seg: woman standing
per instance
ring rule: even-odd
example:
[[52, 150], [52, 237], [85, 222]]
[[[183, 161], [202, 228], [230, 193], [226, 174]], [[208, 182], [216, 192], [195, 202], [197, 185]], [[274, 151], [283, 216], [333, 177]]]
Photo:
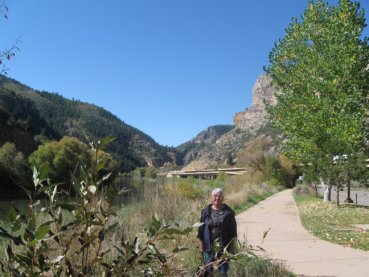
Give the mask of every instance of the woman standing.
[[[207, 265], [214, 261], [219, 259], [225, 248], [227, 251], [232, 253], [233, 249], [233, 244], [237, 237], [237, 226], [234, 212], [230, 207], [223, 203], [224, 195], [222, 189], [217, 188], [212, 191], [212, 204], [209, 205], [201, 211], [201, 215], [200, 222], [205, 223], [199, 227], [198, 233], [198, 237], [200, 241], [199, 248], [200, 253], [204, 255], [205, 263]], [[227, 261], [221, 261], [220, 272], [225, 273], [228, 271], [229, 265]], [[213, 272], [213, 266], [207, 266], [207, 270], [209, 273]]]

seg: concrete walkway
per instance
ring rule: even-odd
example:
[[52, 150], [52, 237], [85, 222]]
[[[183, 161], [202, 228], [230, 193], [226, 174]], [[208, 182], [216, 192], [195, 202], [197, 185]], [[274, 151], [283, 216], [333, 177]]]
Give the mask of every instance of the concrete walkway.
[[[261, 256], [279, 261], [286, 265], [286, 267], [299, 276], [315, 276], [364, 277], [369, 276], [369, 251], [362, 251], [344, 247], [320, 240], [312, 235], [304, 229], [300, 221], [297, 208], [292, 195], [292, 190], [285, 190], [263, 201], [237, 216], [238, 230], [238, 237], [241, 241], [245, 241], [254, 248], [261, 247], [267, 252], [257, 251], [256, 253]], [[263, 234], [267, 229], [269, 231], [263, 242]]]

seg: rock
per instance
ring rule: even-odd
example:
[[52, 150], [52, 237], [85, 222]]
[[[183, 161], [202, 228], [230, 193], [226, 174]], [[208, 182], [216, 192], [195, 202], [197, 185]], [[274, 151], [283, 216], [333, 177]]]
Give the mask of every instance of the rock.
[[265, 102], [272, 104], [270, 105], [274, 105], [278, 102], [275, 96], [276, 90], [272, 87], [271, 83], [272, 81], [271, 77], [270, 77], [266, 75], [261, 75], [256, 81], [253, 88], [253, 101], [252, 106], [261, 106], [265, 107]]
[[250, 139], [260, 135], [265, 136], [275, 136], [271, 128], [269, 128], [265, 102], [275, 106], [277, 102], [275, 95], [276, 91], [271, 84], [271, 78], [266, 75], [261, 75], [256, 81], [252, 91], [253, 97], [252, 106], [244, 111], [234, 114], [234, 121], [235, 127], [225, 132], [214, 136], [214, 130], [205, 130], [189, 142], [185, 144], [186, 148], [181, 149], [177, 148], [180, 152], [184, 153], [184, 163], [187, 169], [204, 169], [214, 164], [222, 164], [231, 157], [236, 158], [239, 150], [244, 147], [246, 142]]
[[[227, 133], [235, 127], [231, 125], [216, 125], [207, 128], [207, 129], [199, 133], [196, 137], [185, 143], [177, 147], [178, 152], [183, 153], [183, 162], [185, 165], [190, 163], [191, 161], [199, 159], [203, 154], [207, 153], [213, 149], [213, 146], [217, 141], [223, 134]], [[199, 170], [202, 169], [203, 165], [195, 168]]]
[[253, 88], [253, 96], [252, 107], [242, 112], [236, 113], [233, 119], [236, 127], [240, 129], [249, 131], [254, 132], [264, 126], [268, 123], [266, 107], [266, 103], [274, 106], [277, 102], [275, 95], [276, 91], [271, 84], [271, 78], [266, 75], [261, 75], [257, 80]]

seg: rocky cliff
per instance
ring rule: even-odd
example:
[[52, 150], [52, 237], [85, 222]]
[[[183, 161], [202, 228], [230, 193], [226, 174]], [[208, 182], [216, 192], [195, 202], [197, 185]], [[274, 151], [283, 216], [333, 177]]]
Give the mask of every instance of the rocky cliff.
[[271, 78], [266, 75], [261, 75], [257, 80], [253, 88], [253, 97], [252, 106], [248, 109], [242, 112], [236, 113], [233, 119], [236, 127], [237, 128], [251, 132], [255, 131], [266, 125], [268, 122], [266, 108], [266, 104], [275, 105], [277, 101], [275, 96], [276, 90], [272, 87], [271, 82]]
[[220, 137], [234, 128], [234, 126], [230, 125], [217, 125], [206, 128], [207, 129], [199, 133], [196, 137], [189, 141], [177, 147], [178, 152], [183, 154], [183, 163], [188, 164], [193, 161], [199, 159], [203, 155], [211, 151], [214, 145]]
[[271, 84], [271, 78], [266, 75], [261, 75], [256, 81], [252, 91], [253, 98], [252, 105], [243, 112], [239, 112], [234, 115], [234, 120], [235, 128], [234, 128], [218, 137], [213, 141], [211, 145], [203, 149], [197, 149], [197, 153], [202, 153], [196, 157], [190, 157], [187, 161], [186, 170], [197, 169], [204, 169], [215, 164], [228, 164], [236, 161], [238, 151], [243, 147], [247, 141], [259, 135], [275, 137], [276, 130], [269, 127], [269, 121], [267, 117], [266, 104], [275, 105], [277, 101], [275, 96], [276, 91]]

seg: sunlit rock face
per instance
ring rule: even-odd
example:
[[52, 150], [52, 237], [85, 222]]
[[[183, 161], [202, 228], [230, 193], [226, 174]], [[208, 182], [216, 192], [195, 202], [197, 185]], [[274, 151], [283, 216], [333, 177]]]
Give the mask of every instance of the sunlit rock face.
[[276, 90], [272, 87], [271, 82], [271, 78], [266, 75], [261, 75], [256, 81], [253, 90], [253, 97], [252, 106], [244, 111], [236, 113], [233, 118], [235, 127], [243, 130], [247, 130], [251, 132], [257, 130], [266, 125], [268, 121], [266, 115], [267, 117], [266, 107], [266, 103], [273, 105], [275, 105], [277, 101], [275, 96]]
[[185, 169], [198, 170], [211, 167], [214, 165], [224, 164], [232, 158], [236, 161], [238, 151], [251, 139], [258, 136], [271, 137], [275, 137], [279, 135], [270, 133], [275, 131], [268, 127], [269, 122], [266, 109], [266, 103], [273, 105], [277, 104], [276, 95], [276, 91], [271, 84], [271, 78], [266, 75], [260, 75], [256, 81], [252, 90], [252, 106], [241, 112], [236, 113], [233, 118], [235, 127], [224, 133], [217, 136], [212, 135], [214, 131], [208, 129], [203, 132], [186, 144], [187, 148], [184, 161]]

